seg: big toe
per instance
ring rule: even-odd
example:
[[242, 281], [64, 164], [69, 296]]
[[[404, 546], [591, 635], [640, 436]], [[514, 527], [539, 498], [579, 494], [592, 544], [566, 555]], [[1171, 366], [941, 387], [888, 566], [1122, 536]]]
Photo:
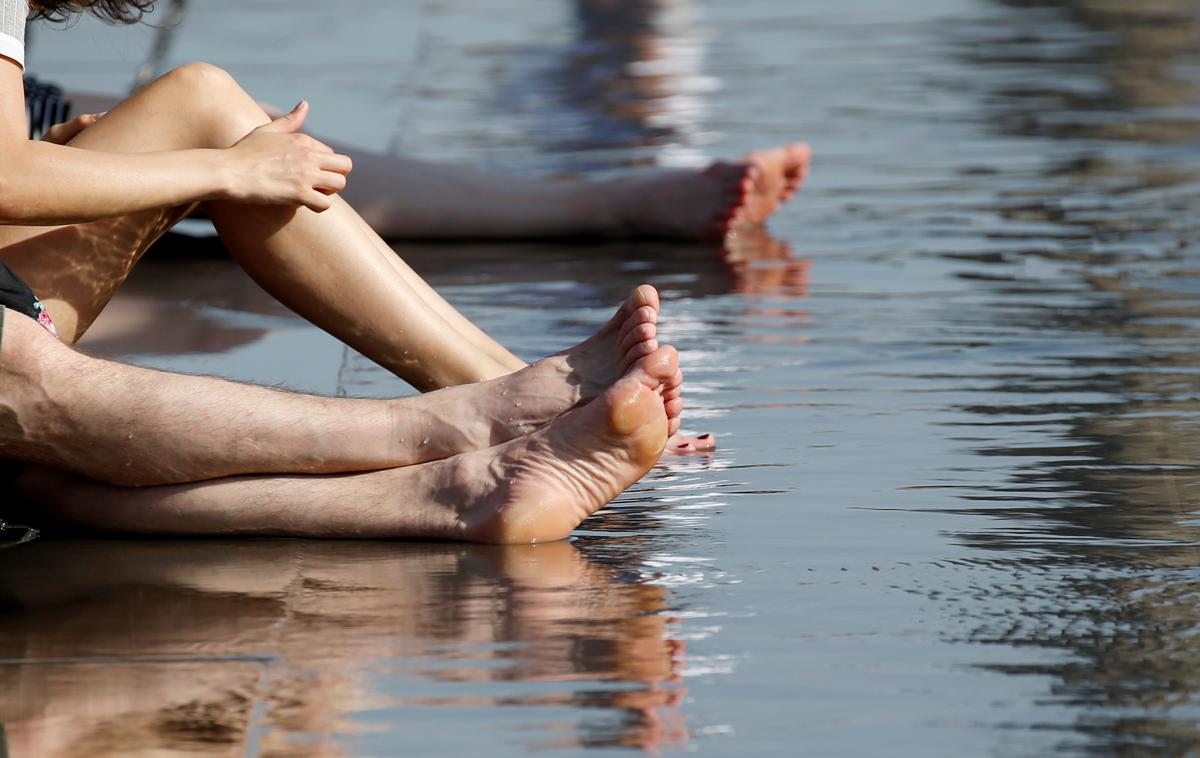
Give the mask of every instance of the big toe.
[[660, 457], [666, 445], [668, 422], [662, 401], [655, 391], [634, 377], [630, 376], [611, 387], [607, 394], [609, 406], [609, 423], [612, 431], [624, 438], [624, 445], [634, 464], [642, 466], [650, 466]]

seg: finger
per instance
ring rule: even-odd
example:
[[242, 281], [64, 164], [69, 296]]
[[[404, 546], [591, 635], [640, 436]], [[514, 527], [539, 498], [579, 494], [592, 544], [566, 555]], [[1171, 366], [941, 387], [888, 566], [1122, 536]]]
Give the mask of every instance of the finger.
[[312, 152], [322, 156], [326, 155], [330, 155], [334, 153], [333, 148], [316, 139], [309, 136], [305, 138], [308, 140], [309, 148]]
[[302, 126], [309, 111], [308, 101], [302, 100], [288, 113], [259, 128], [263, 130], [281, 133], [292, 133], [298, 131]]
[[54, 144], [64, 144], [68, 139], [64, 137], [66, 126], [59, 123], [47, 129], [41, 136], [42, 141]]
[[324, 171], [319, 174], [317, 179], [314, 183], [314, 188], [324, 191], [339, 192], [345, 188], [347, 181], [344, 174], [333, 172]]
[[336, 172], [344, 175], [350, 173], [353, 168], [352, 160], [347, 156], [339, 154], [332, 154], [321, 157], [319, 166], [322, 170]]
[[330, 197], [316, 190], [305, 194], [303, 205], [309, 209], [317, 213], [323, 212], [331, 207], [332, 201]]
[[67, 122], [55, 125], [47, 129], [42, 140], [56, 144], [65, 145], [76, 136], [94, 123], [98, 117], [93, 114], [82, 114]]

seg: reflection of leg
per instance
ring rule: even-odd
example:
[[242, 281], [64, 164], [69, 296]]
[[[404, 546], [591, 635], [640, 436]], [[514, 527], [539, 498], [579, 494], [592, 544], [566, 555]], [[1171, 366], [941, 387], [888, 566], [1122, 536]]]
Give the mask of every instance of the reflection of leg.
[[[25, 316], [8, 312], [0, 351], [0, 393], [11, 418], [0, 418], [0, 456], [33, 461], [80, 473], [98, 480], [131, 485], [167, 484], [241, 474], [346, 472], [409, 465], [495, 445], [533, 431], [578, 403], [604, 391], [631, 365], [657, 348], [654, 332], [657, 299], [651, 287], [637, 289], [597, 335], [572, 349], [495, 380], [393, 401], [343, 400], [302, 396], [208, 378], [167, 374], [94, 359], [65, 347]], [[679, 374], [664, 378], [664, 411], [677, 422]]]
[[668, 347], [640, 361], [629, 374], [598, 398], [532, 434], [497, 447], [427, 464], [350, 476], [241, 478], [157, 488], [127, 489], [68, 479], [51, 471], [29, 470], [17, 484], [17, 492], [37, 504], [37, 513], [72, 526], [146, 534], [269, 534], [381, 538], [396, 537], [444, 538], [507, 543], [564, 539], [578, 524], [643, 475], [656, 462], [667, 440], [667, 422], [660, 391], [677, 369], [677, 357]]

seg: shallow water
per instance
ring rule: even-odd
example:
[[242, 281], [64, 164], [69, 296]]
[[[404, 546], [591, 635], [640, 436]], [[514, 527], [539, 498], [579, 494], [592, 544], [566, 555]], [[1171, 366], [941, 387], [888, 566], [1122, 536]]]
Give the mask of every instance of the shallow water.
[[[34, 541], [0, 553], [0, 709], [13, 755], [132, 753], [160, 749], [259, 754], [569, 754], [595, 748], [688, 750], [717, 755], [1032, 755], [1051, 751], [1176, 754], [1199, 748], [1197, 452], [1200, 423], [1200, 258], [1193, 247], [1200, 112], [1196, 3], [1169, 0], [848, 2], [613, 3], [627, 15], [559, 1], [480, 0], [470, 4], [358, 2], [352, 17], [334, 3], [204, 4], [176, 35], [171, 61], [205, 57], [227, 67], [264, 100], [312, 99], [316, 128], [374, 147], [528, 173], [602, 172], [654, 161], [677, 165], [803, 136], [819, 154], [811, 183], [762, 238], [744, 238], [732, 251], [655, 244], [398, 247], [457, 305], [523, 356], [536, 357], [586, 334], [630, 285], [650, 280], [666, 293], [665, 334], [682, 349], [689, 380], [689, 425], [717, 433], [722, 449], [714, 457], [669, 460], [563, 544], [520, 549], [289, 541], [152, 543]], [[266, 301], [220, 259], [149, 263], [98, 328], [92, 349], [150, 365], [220, 374], [326, 393], [389, 395], [408, 389]], [[77, 87], [109, 89], [145, 57], [149, 35], [88, 25], [36, 39], [34, 66]]]

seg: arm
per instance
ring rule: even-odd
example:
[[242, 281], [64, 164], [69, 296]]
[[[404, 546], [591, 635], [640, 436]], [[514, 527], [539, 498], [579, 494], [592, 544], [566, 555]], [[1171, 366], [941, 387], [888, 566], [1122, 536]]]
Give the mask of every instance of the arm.
[[310, 137], [296, 133], [308, 112], [304, 102], [292, 112], [251, 132], [231, 148], [124, 154], [100, 152], [29, 140], [24, 131], [24, 98], [20, 67], [0, 56], [0, 224], [57, 225], [125, 215], [154, 208], [177, 206], [201, 200], [220, 199], [278, 205], [303, 205], [319, 212], [329, 207], [329, 195], [343, 189], [351, 162]]

